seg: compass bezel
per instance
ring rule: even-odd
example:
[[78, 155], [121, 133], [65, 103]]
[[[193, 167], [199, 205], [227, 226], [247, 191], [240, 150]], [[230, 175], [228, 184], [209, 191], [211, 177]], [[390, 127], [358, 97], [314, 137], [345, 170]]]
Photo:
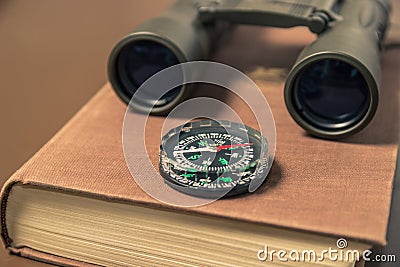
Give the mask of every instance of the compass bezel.
[[[245, 193], [249, 191], [249, 187], [252, 181], [265, 179], [269, 169], [268, 150], [268, 142], [258, 131], [242, 124], [228, 121], [200, 120], [199, 121], [191, 122], [175, 128], [169, 131], [162, 139], [160, 147], [160, 157], [159, 170], [166, 183], [173, 188], [183, 193], [204, 198], [211, 198], [236, 195]], [[177, 160], [173, 152], [179, 151], [191, 142], [199, 141], [201, 136], [209, 139], [218, 138], [222, 135], [230, 136], [235, 143], [241, 142], [252, 143], [247, 147], [240, 147], [241, 151], [252, 152], [251, 157], [244, 161], [236, 161], [247, 164], [228, 165], [224, 168], [208, 168], [195, 166], [194, 164], [182, 164], [182, 161]], [[184, 141], [189, 138], [188, 142]], [[246, 156], [250, 156], [249, 152]]]

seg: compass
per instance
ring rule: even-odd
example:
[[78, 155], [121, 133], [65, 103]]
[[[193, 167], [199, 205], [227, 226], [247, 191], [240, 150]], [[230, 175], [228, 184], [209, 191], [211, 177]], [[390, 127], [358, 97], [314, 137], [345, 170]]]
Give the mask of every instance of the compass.
[[225, 196], [231, 196], [248, 192], [251, 183], [255, 182], [258, 186], [264, 181], [268, 172], [268, 142], [258, 131], [242, 124], [228, 121], [198, 120], [175, 128], [169, 131], [162, 139], [160, 147], [160, 172], [168, 185], [181, 192], [198, 197], [209, 198], [219, 198]]

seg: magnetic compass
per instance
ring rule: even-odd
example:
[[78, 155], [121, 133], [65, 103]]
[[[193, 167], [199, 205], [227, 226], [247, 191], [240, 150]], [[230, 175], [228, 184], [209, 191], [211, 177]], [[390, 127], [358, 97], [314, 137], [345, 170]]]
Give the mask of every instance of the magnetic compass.
[[216, 198], [249, 192], [250, 184], [260, 185], [266, 177], [268, 172], [268, 144], [266, 139], [256, 130], [238, 123], [227, 121], [199, 120], [170, 130], [163, 138], [160, 147], [160, 172], [168, 185], [181, 192], [198, 197], [209, 198]]

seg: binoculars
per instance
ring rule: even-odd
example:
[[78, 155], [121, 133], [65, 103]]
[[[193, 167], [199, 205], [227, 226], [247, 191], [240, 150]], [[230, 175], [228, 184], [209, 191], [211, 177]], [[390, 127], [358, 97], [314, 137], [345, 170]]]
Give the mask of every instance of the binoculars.
[[[288, 75], [284, 89], [285, 104], [290, 114], [297, 123], [312, 135], [329, 139], [346, 137], [359, 131], [369, 124], [377, 110], [381, 77], [380, 57], [391, 8], [390, 0], [179, 0], [162, 15], [146, 22], [125, 37], [114, 47], [109, 58], [108, 71], [109, 79], [115, 91], [122, 100], [128, 104], [138, 88], [150, 77], [161, 70], [180, 63], [205, 59], [210, 51], [211, 46], [220, 33], [220, 22], [286, 28], [297, 26], [306, 26], [312, 32], [318, 35], [317, 39], [303, 50]], [[187, 84], [167, 92], [159, 99], [153, 99], [150, 91], [147, 98], [133, 105], [141, 105], [151, 107], [151, 114], [166, 114], [180, 102], [187, 94]], [[150, 90], [161, 90], [159, 87]]]

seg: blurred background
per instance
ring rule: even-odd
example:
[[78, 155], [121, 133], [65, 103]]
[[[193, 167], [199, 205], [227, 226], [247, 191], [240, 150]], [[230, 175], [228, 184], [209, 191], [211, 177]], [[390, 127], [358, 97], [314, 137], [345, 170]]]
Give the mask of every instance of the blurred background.
[[139, 23], [161, 12], [174, 1], [104, 0], [0, 0], [0, 100], [0, 120], [1, 124], [0, 143], [0, 185], [62, 127], [65, 123], [106, 81], [106, 65], [108, 54], [117, 41]]

